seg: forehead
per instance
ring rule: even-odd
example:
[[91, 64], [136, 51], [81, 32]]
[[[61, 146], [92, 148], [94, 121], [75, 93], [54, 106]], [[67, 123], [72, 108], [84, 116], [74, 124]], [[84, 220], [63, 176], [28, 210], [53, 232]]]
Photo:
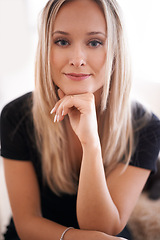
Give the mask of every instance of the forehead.
[[78, 28], [90, 31], [105, 31], [106, 29], [106, 23], [104, 15], [100, 7], [95, 1], [91, 0], [73, 0], [69, 2], [68, 2], [63, 5], [62, 6], [58, 12], [53, 26], [54, 30], [61, 30], [59, 29], [63, 28], [63, 30], [68, 31], [72, 29], [76, 29]]

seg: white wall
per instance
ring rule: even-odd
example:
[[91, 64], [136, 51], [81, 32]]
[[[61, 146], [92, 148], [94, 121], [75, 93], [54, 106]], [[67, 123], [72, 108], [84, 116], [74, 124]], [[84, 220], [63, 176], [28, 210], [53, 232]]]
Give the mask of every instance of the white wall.
[[160, 50], [160, 29], [159, 25], [160, 21], [160, 13], [159, 15], [160, 7], [160, 1], [158, 0], [118, 0], [123, 10], [125, 19], [125, 23], [127, 30], [130, 48], [132, 59], [134, 70], [134, 74], [135, 80], [142, 81], [147, 80], [145, 81], [160, 82], [160, 73], [159, 68], [160, 60], [159, 62]]
[[160, 59], [159, 61], [160, 53], [160, 29], [159, 25], [160, 21], [160, 13], [159, 15], [160, 7], [160, 0], [117, 0], [121, 6], [124, 13], [124, 18], [126, 27], [130, 50], [133, 68], [133, 81], [132, 96], [140, 101], [154, 112], [160, 117], [160, 68]]
[[0, 0], [0, 111], [7, 102], [20, 95], [28, 91], [31, 91], [34, 87], [34, 64], [35, 56], [37, 41], [37, 22], [38, 14], [46, 2], [45, 0], [33, 0], [35, 1], [27, 0]]

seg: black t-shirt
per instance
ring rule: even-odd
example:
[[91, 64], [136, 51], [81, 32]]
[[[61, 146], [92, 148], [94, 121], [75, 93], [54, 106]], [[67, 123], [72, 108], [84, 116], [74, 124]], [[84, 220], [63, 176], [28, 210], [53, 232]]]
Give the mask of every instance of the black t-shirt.
[[[35, 142], [34, 127], [33, 128], [32, 113], [31, 111], [32, 107], [32, 93], [28, 93], [6, 105], [3, 109], [1, 115], [1, 156], [11, 159], [19, 161], [32, 161], [37, 177], [39, 184], [41, 200], [42, 213], [44, 217], [51, 220], [66, 226], [72, 226], [78, 228], [78, 224], [76, 214], [76, 201], [77, 195], [72, 195], [64, 194], [60, 197], [53, 193], [47, 185], [42, 184], [41, 157], [37, 149]], [[138, 143], [135, 152], [132, 157], [130, 164], [134, 166], [151, 170], [154, 173], [156, 170], [156, 162], [160, 148], [160, 122], [158, 118], [153, 114], [150, 120], [147, 125], [141, 129], [138, 133]], [[135, 115], [135, 119], [139, 120], [145, 111], [141, 108], [137, 108]], [[10, 227], [8, 232], [12, 231]]]

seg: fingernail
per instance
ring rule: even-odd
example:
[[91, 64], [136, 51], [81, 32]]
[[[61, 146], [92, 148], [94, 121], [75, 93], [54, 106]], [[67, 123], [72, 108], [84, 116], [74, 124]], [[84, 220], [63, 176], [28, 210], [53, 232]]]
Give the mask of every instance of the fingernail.
[[55, 115], [54, 120], [54, 124], [57, 120], [57, 115]]
[[62, 112], [62, 116], [64, 116], [64, 109]]
[[57, 115], [57, 122], [59, 122], [59, 115]]
[[53, 114], [54, 110], [55, 112], [55, 107], [51, 110], [50, 114]]

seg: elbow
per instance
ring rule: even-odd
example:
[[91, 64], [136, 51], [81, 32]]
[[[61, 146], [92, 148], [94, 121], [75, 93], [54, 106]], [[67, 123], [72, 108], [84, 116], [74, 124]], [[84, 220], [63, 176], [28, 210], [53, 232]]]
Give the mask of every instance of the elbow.
[[126, 225], [126, 221], [122, 220], [124, 219], [118, 218], [116, 219], [115, 220], [115, 221], [110, 220], [110, 223], [108, 228], [106, 225], [106, 229], [105, 233], [110, 235], [112, 236], [116, 236], [120, 233], [121, 233], [123, 229], [124, 229]]
[[116, 236], [120, 233], [122, 232], [125, 227], [125, 225], [121, 224], [118, 225], [113, 228], [113, 230], [112, 235], [115, 236]]
[[21, 240], [35, 239], [34, 236], [36, 223], [37, 221], [37, 219], [41, 219], [41, 216], [32, 217], [34, 216], [30, 217], [27, 217], [22, 220], [24, 221], [14, 221], [15, 223], [15, 227], [18, 235]]
[[25, 240], [25, 236], [27, 235], [26, 227], [24, 226], [21, 225], [23, 224], [15, 224], [16, 231], [18, 235], [18, 236], [21, 240]]
[[97, 231], [102, 232], [109, 235], [114, 236], [118, 235], [124, 228], [126, 224], [122, 221], [119, 219], [107, 219], [103, 221], [100, 221], [97, 216], [97, 221], [91, 221], [86, 219], [78, 218], [78, 222], [79, 226], [80, 229], [85, 230]]
[[118, 234], [122, 232], [126, 225], [127, 224], [125, 220], [124, 222], [124, 220], [119, 218], [119, 219], [116, 220], [118, 221], [112, 222], [112, 225], [111, 223], [110, 228], [108, 228], [106, 233], [113, 236], [117, 236]]
[[15, 224], [15, 226], [18, 236], [21, 240], [25, 240], [29, 239], [29, 235], [28, 237], [30, 231], [29, 230], [27, 227], [27, 225], [23, 224], [23, 220], [22, 223], [18, 224]]

